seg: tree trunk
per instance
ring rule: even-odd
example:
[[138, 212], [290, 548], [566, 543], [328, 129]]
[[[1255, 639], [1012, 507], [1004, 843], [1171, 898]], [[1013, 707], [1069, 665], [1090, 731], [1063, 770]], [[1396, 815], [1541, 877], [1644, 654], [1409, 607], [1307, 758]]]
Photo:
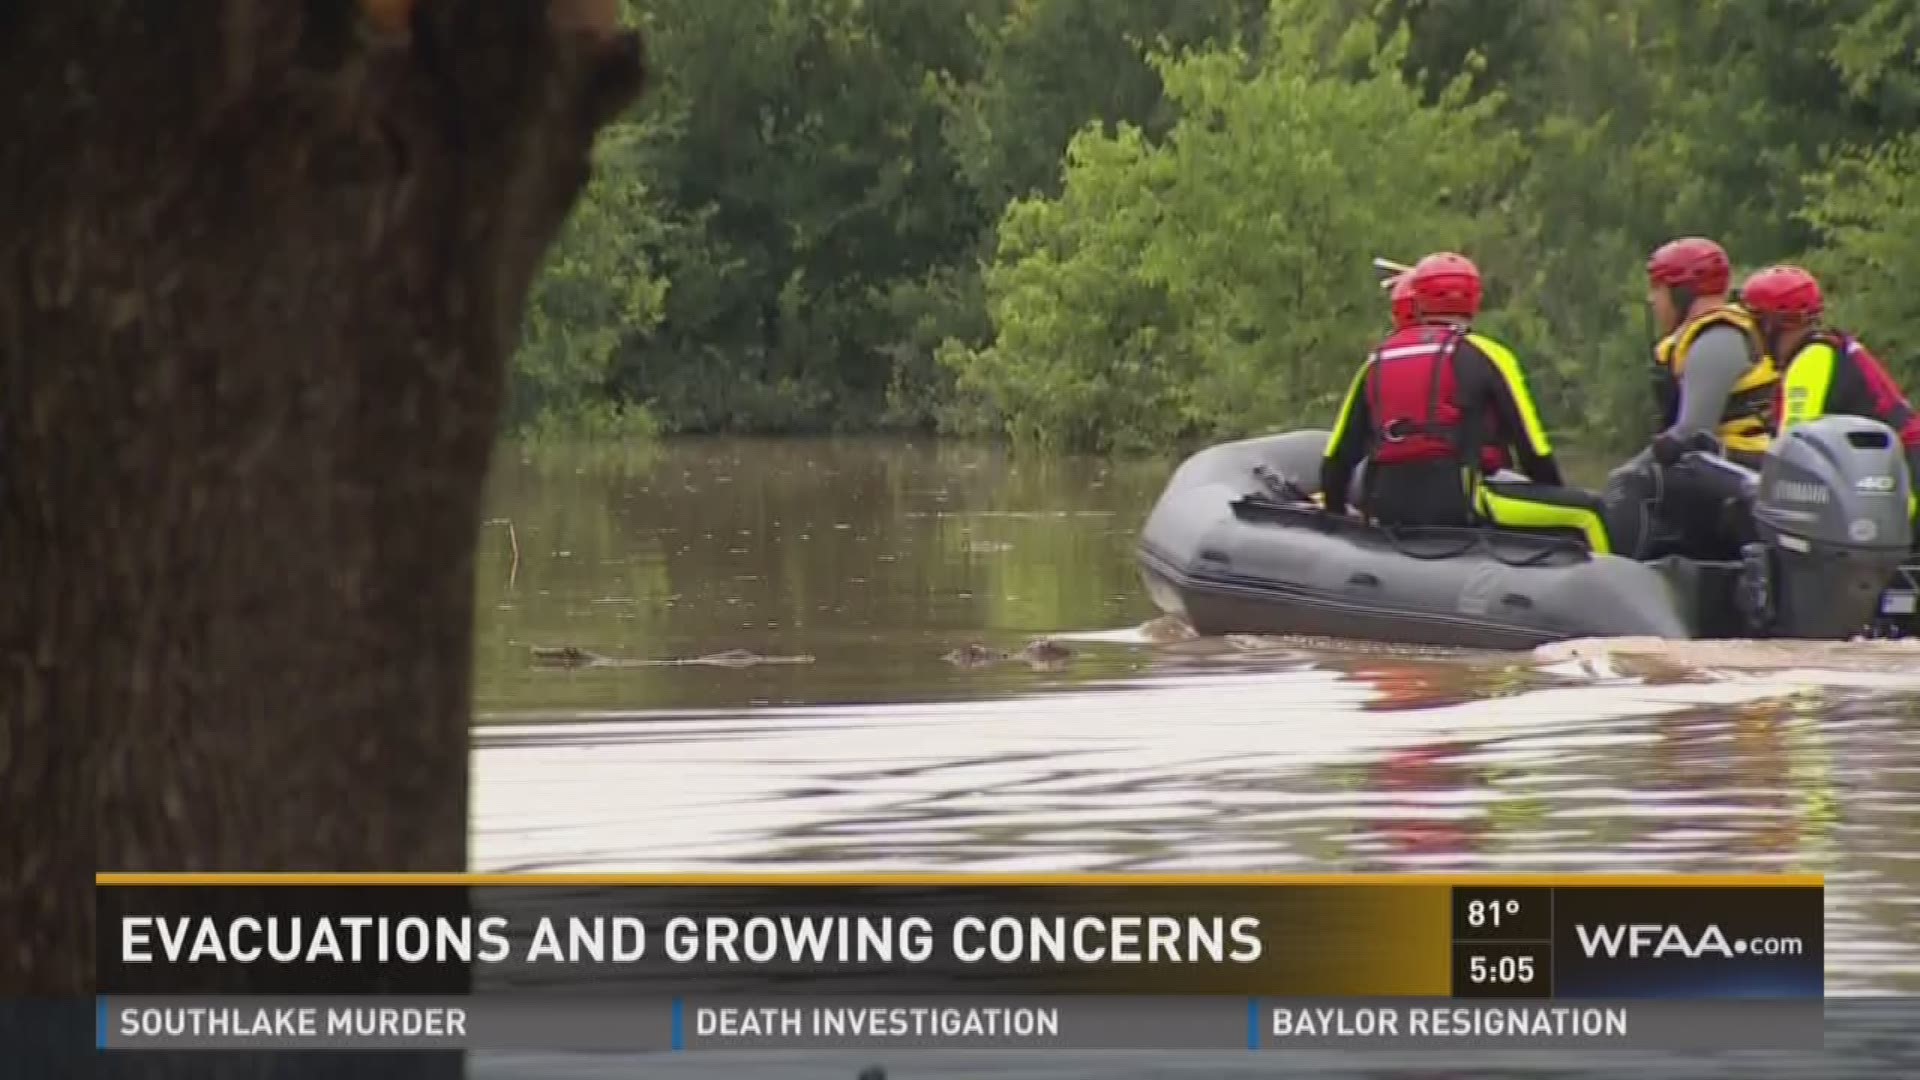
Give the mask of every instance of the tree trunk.
[[532, 272], [585, 177], [591, 136], [640, 90], [639, 40], [605, 23], [610, 5], [509, 0], [243, 0], [16, 0], [0, 13], [0, 567], [0, 995], [89, 997], [93, 980], [92, 873], [96, 870], [456, 870], [466, 868], [470, 640], [479, 500], [511, 349]]

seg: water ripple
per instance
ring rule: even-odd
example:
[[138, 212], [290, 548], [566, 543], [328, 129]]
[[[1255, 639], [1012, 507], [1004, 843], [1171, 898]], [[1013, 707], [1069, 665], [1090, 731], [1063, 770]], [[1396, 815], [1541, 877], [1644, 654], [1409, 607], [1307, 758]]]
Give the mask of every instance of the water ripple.
[[1817, 871], [1829, 874], [1829, 954], [1835, 991], [1920, 991], [1920, 943], [1911, 931], [1920, 829], [1920, 751], [1886, 698], [1861, 689], [1818, 692], [1767, 680], [1542, 688], [1468, 703], [1379, 708], [1411, 683], [1457, 676], [1400, 664], [1392, 680], [1327, 665], [1276, 671], [1216, 670], [1134, 679], [1123, 693], [1106, 687], [967, 701], [685, 713], [605, 713], [481, 727], [476, 750], [476, 863], [485, 868], [678, 870], [1214, 870]]

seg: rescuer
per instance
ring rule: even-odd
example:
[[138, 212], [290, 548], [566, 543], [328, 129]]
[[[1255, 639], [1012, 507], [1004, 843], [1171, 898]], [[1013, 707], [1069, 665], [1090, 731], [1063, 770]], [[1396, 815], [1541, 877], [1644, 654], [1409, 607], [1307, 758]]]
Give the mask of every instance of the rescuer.
[[1784, 371], [1776, 414], [1779, 434], [1796, 424], [1830, 414], [1851, 415], [1881, 421], [1898, 433], [1909, 469], [1909, 514], [1915, 510], [1914, 485], [1920, 483], [1920, 416], [1880, 361], [1851, 333], [1823, 326], [1823, 294], [1815, 276], [1798, 266], [1778, 265], [1753, 273], [1742, 286], [1742, 302], [1755, 317], [1772, 356], [1779, 357]]
[[[1579, 533], [1597, 553], [1612, 550], [1598, 500], [1586, 492], [1564, 487], [1554, 453], [1513, 352], [1471, 327], [1482, 301], [1482, 279], [1473, 262], [1456, 253], [1433, 253], [1394, 283], [1395, 330], [1362, 362], [1341, 408], [1323, 459], [1321, 484], [1328, 513], [1345, 513], [1354, 468], [1365, 462], [1366, 485], [1360, 510], [1371, 519], [1390, 525], [1466, 525], [1481, 521], [1528, 529], [1565, 529]], [[1527, 481], [1493, 480], [1492, 474], [1517, 465]]]
[[1610, 475], [1606, 496], [1609, 531], [1623, 553], [1648, 559], [1671, 547], [1705, 558], [1723, 554], [1747, 535], [1737, 476], [1684, 458], [1687, 450], [1704, 450], [1756, 469], [1771, 439], [1779, 374], [1753, 316], [1730, 298], [1731, 264], [1720, 244], [1702, 237], [1685, 237], [1663, 244], [1647, 259], [1648, 303], [1660, 338], [1653, 352], [1652, 380], [1657, 422], [1650, 447]]

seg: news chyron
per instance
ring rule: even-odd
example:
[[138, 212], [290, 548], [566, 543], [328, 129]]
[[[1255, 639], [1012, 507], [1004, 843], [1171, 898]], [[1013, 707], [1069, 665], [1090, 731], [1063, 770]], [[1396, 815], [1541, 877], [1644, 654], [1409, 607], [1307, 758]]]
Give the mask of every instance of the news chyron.
[[1824, 979], [1823, 882], [1817, 877], [1556, 876], [922, 875], [100, 875], [98, 1045], [103, 1050], [483, 1049], [653, 1053], [942, 1049], [1054, 1050], [1790, 1049], [1822, 1046]]

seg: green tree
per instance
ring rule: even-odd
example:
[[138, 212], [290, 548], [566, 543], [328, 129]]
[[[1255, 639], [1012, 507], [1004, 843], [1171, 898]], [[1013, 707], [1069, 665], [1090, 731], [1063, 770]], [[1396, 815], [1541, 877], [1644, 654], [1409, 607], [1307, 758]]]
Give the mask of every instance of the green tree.
[[[1909, 128], [1920, 115], [1920, 9], [1905, 0], [1845, 0], [1841, 19], [1827, 10], [1835, 34], [1828, 52], [1854, 102], [1882, 130]], [[1827, 8], [1833, 5], [1816, 4], [1812, 7]]]
[[[1506, 90], [1505, 120], [1524, 135], [1528, 162], [1499, 217], [1505, 235], [1476, 255], [1492, 281], [1490, 326], [1500, 328], [1526, 356], [1547, 413], [1594, 443], [1619, 448], [1646, 438], [1653, 423], [1644, 375], [1653, 333], [1641, 300], [1643, 259], [1654, 246], [1676, 235], [1703, 234], [1721, 240], [1741, 268], [1751, 269], [1805, 247], [1812, 233], [1793, 212], [1804, 197], [1803, 178], [1834, 142], [1871, 129], [1877, 121], [1848, 100], [1825, 50], [1834, 39], [1832, 4], [1704, 2], [1677, 6], [1642, 0], [1602, 3], [1491, 3], [1486, 0], [1415, 0], [1401, 4], [1424, 46], [1423, 61], [1438, 71], [1483, 68], [1482, 84]], [[1497, 45], [1482, 58], [1479, 41]]]
[[1860, 332], [1912, 387], [1920, 375], [1920, 304], [1911, 283], [1920, 280], [1920, 136], [1910, 132], [1884, 145], [1842, 154], [1813, 179], [1814, 198], [1801, 214], [1819, 233], [1822, 244], [1806, 258], [1827, 287], [1836, 320]]
[[621, 367], [646, 347], [664, 314], [668, 283], [658, 267], [656, 253], [685, 229], [670, 221], [633, 159], [646, 131], [637, 123], [623, 123], [604, 131], [596, 148], [594, 174], [557, 239], [531, 293], [513, 366], [510, 425], [538, 438], [570, 433], [609, 439], [651, 437], [655, 424], [644, 403], [628, 398]]
[[1160, 84], [1141, 43], [1209, 41], [1259, 23], [1262, 0], [1131, 0], [1110, 6], [1086, 0], [897, 0], [788, 0], [771, 6], [739, 0], [664, 0], [632, 11], [659, 43], [663, 87], [644, 127], [628, 125], [603, 141], [603, 179], [579, 210], [534, 304], [516, 378], [517, 417], [523, 425], [619, 432], [647, 404], [666, 430], [796, 430], [930, 424], [953, 411], [952, 378], [932, 353], [948, 337], [979, 344], [990, 337], [978, 267], [1010, 194], [1057, 186], [1062, 150], [1074, 131], [1091, 120], [1136, 120], [1163, 131]]
[[1259, 31], [1266, 15], [1266, 0], [994, 0], [975, 6], [968, 24], [981, 57], [973, 79], [943, 74], [937, 85], [948, 144], [982, 211], [982, 225], [972, 243], [947, 255], [949, 262], [920, 280], [901, 283], [889, 296], [893, 311], [912, 320], [897, 324], [888, 347], [895, 371], [888, 416], [904, 423], [936, 424], [947, 431], [980, 435], [998, 430], [978, 395], [960, 392], [951, 366], [938, 361], [941, 349], [980, 348], [993, 339], [980, 269], [997, 247], [995, 227], [1013, 198], [1057, 195], [1064, 179], [1064, 153], [1075, 134], [1091, 123], [1110, 131], [1127, 123], [1158, 139], [1176, 119], [1149, 53], [1225, 43]]
[[1830, 55], [1852, 101], [1897, 135], [1881, 141], [1868, 135], [1836, 149], [1809, 179], [1810, 197], [1797, 216], [1815, 230], [1817, 242], [1804, 259], [1821, 276], [1836, 320], [1861, 332], [1911, 390], [1920, 378], [1920, 304], [1904, 284], [1920, 279], [1920, 136], [1912, 131], [1920, 119], [1920, 10], [1897, 0], [1853, 0], [1851, 18], [1837, 23]]
[[1136, 125], [1157, 138], [1176, 118], [1164, 101], [1159, 70], [1148, 58], [1150, 49], [1166, 52], [1217, 44], [1257, 31], [1265, 19], [1266, 0], [998, 0], [978, 6], [972, 25], [982, 57], [979, 77], [969, 82], [946, 81], [944, 97], [948, 135], [960, 164], [982, 202], [996, 216], [1012, 199], [1058, 192], [1063, 176], [1063, 153], [1073, 136], [1089, 123]]
[[[1834, 251], [1843, 221], [1898, 223], [1897, 174], [1868, 180], [1904, 152], [1885, 135], [1920, 127], [1920, 15], [1898, 0], [1322, 0], [893, 0], [662, 0], [636, 12], [659, 43], [663, 87], [656, 106], [603, 139], [601, 171], [537, 289], [515, 373], [516, 421], [612, 441], [647, 430], [649, 412], [665, 431], [867, 429], [905, 425], [1073, 444], [1161, 447], [1169, 437], [1235, 433], [1263, 423], [1322, 419], [1354, 350], [1379, 328], [1379, 306], [1364, 256], [1461, 249], [1483, 266], [1490, 290], [1482, 324], [1521, 351], [1550, 424], [1569, 440], [1622, 449], [1647, 437], [1645, 254], [1671, 236], [1703, 233], [1724, 242], [1742, 271], [1797, 254], [1828, 268], [1837, 296], [1877, 287]], [[1873, 240], [1883, 259], [1904, 248], [1898, 234]], [[1303, 102], [1282, 107], [1262, 98], [1299, 90]]]
[[1407, 40], [1363, 21], [1339, 29], [1329, 51], [1313, 33], [1323, 25], [1283, 3], [1290, 20], [1277, 22], [1256, 57], [1233, 47], [1156, 60], [1180, 119], [1159, 142], [1130, 125], [1111, 135], [1089, 129], [1074, 140], [1061, 196], [1016, 201], [1001, 224], [999, 252], [986, 280], [997, 339], [989, 347], [946, 350], [964, 388], [984, 395], [1008, 433], [1022, 442], [1144, 450], [1196, 435], [1218, 436], [1329, 416], [1383, 315], [1367, 257], [1378, 252], [1446, 246], [1478, 231], [1477, 214], [1496, 189], [1516, 149], [1511, 138], [1490, 128], [1498, 97], [1468, 103], [1464, 81], [1430, 104], [1399, 74]]
[[646, 24], [661, 43], [663, 108], [672, 118], [648, 148], [655, 190], [677, 215], [701, 219], [706, 258], [672, 260], [663, 320], [631, 382], [635, 396], [657, 400], [665, 424], [677, 430], [867, 427], [880, 417], [893, 370], [886, 346], [898, 337], [887, 298], [898, 282], [919, 278], [971, 242], [987, 220], [949, 156], [933, 88], [936, 72], [968, 73], [976, 57], [963, 6], [934, 1], [790, 0], [771, 6], [756, 0], [663, 0], [645, 10]]

